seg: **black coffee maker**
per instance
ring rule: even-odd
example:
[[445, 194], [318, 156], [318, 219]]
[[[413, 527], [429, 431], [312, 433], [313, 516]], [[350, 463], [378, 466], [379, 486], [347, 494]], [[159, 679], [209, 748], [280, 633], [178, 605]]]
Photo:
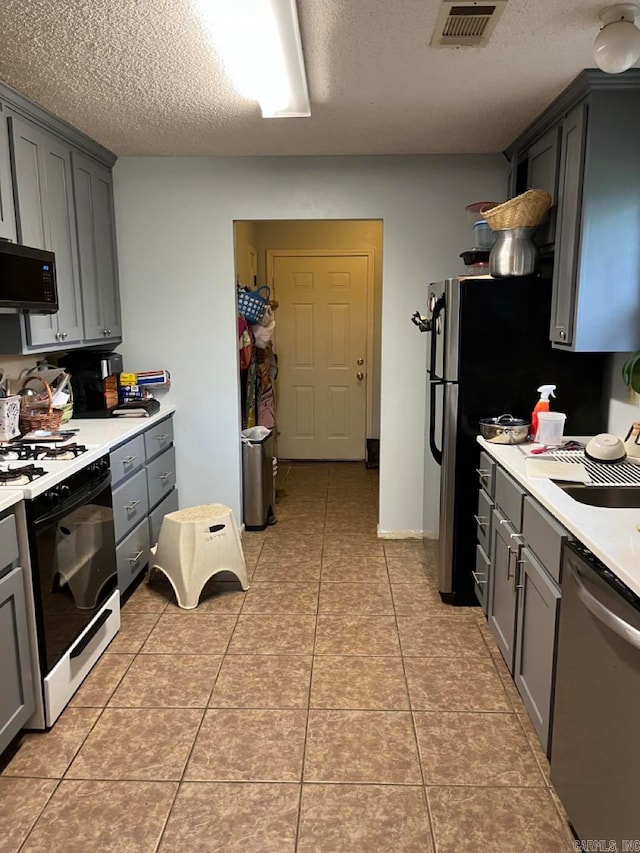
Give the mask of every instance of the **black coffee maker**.
[[79, 350], [69, 353], [58, 361], [70, 373], [74, 404], [73, 418], [110, 417], [113, 409], [119, 405], [120, 375], [123, 371], [122, 355], [114, 352]]

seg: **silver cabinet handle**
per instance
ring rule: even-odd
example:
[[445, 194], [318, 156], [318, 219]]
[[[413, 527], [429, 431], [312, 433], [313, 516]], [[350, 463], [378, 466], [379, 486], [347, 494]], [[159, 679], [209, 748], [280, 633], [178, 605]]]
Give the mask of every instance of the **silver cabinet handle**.
[[477, 572], [472, 570], [472, 575], [474, 578], [475, 582], [479, 585], [486, 585], [488, 581], [484, 580], [480, 580], [479, 577], [479, 573]]
[[158, 478], [164, 481], [165, 480], [170, 476], [171, 472], [166, 472], [158, 475]]
[[488, 477], [489, 476], [491, 472], [488, 470], [480, 469], [476, 469], [476, 473], [482, 478]]
[[62, 338], [65, 339], [67, 338], [68, 334], [67, 332], [62, 332]]
[[107, 329], [103, 329], [103, 335], [106, 336], [108, 335], [108, 331]]
[[560, 330], [559, 335], [559, 336], [563, 341], [566, 337], [566, 331], [562, 330]]
[[511, 519], [503, 519], [499, 521], [500, 525], [509, 524], [511, 523], [510, 520]]
[[125, 510], [130, 511], [131, 511], [136, 508], [135, 507], [141, 503], [140, 499], [136, 500], [135, 500], [130, 503], [126, 505], [124, 505]]
[[138, 458], [136, 455], [132, 455], [134, 456], [129, 456], [125, 457], [122, 461], [123, 465], [128, 465], [130, 464]]
[[112, 331], [111, 329], [107, 329], [107, 335], [111, 335]]
[[135, 554], [128, 557], [129, 562], [133, 565], [137, 562], [144, 553], [144, 551], [140, 551]]
[[61, 333], [59, 332], [58, 331], [55, 335], [56, 340], [60, 340], [61, 338]]
[[523, 534], [516, 532], [515, 533], [511, 533], [510, 536], [511, 539], [518, 538], [522, 539], [524, 542], [524, 538]]
[[479, 526], [483, 527], [488, 525], [489, 520], [488, 517], [481, 517], [477, 515], [474, 515], [474, 518]]
[[164, 441], [168, 439], [170, 435], [166, 434], [160, 434], [156, 436], [156, 439], [159, 441]]

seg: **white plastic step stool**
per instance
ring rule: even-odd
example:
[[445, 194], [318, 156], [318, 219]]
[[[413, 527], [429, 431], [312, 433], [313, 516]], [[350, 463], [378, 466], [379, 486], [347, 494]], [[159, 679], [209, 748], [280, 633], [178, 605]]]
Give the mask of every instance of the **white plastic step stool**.
[[197, 607], [202, 590], [209, 579], [220, 572], [227, 571], [236, 575], [244, 591], [249, 585], [240, 537], [230, 508], [221, 504], [212, 504], [193, 507], [172, 512], [164, 516], [157, 546], [152, 549], [152, 557], [147, 578], [148, 583], [154, 569], [159, 569], [168, 578], [175, 592], [178, 604], [182, 609], [193, 609]]

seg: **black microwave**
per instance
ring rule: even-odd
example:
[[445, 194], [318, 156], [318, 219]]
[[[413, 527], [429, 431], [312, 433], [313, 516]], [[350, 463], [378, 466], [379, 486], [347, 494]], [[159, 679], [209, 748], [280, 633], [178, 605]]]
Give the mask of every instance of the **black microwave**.
[[55, 313], [58, 309], [58, 302], [56, 280], [55, 257], [54, 253], [13, 243], [0, 241], [0, 309], [14, 309], [42, 313]]

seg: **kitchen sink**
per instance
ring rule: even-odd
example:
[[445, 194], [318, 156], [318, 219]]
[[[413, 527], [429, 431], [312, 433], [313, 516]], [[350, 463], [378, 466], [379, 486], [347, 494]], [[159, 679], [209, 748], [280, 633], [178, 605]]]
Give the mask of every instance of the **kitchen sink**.
[[594, 506], [610, 508], [640, 508], [640, 487], [603, 486], [597, 487], [564, 483], [566, 484], [556, 483], [560, 488], [576, 501]]

